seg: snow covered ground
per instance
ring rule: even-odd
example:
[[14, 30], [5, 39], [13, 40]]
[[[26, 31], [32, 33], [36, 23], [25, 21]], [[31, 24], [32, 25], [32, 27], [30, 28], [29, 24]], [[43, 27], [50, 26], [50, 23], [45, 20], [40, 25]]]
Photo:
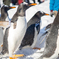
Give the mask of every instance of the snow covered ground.
[[[42, 55], [42, 52], [44, 51], [45, 38], [44, 41], [42, 42], [42, 44], [39, 43], [42, 41], [45, 36], [44, 36], [40, 38], [40, 36], [45, 32], [45, 28], [48, 24], [52, 23], [54, 21], [54, 17], [51, 17], [51, 16], [43, 16], [43, 17], [41, 17], [41, 28], [40, 28], [40, 32], [38, 36], [37, 42], [35, 47], [38, 47], [41, 48], [41, 50], [38, 50], [38, 49], [33, 49], [29, 47], [28, 48], [25, 48], [21, 50], [18, 50], [15, 52], [15, 54], [24, 54], [25, 56], [24, 57], [21, 57], [17, 59], [38, 59]], [[33, 15], [35, 14], [35, 12], [37, 12], [37, 11], [42, 11], [49, 14], [51, 12], [49, 11], [49, 0], [46, 1], [43, 3], [34, 7], [31, 7], [31, 10], [30, 13], [33, 11], [34, 14], [32, 14], [32, 17], [31, 14], [29, 14], [29, 11], [30, 9], [27, 11], [28, 14], [31, 16], [28, 18], [28, 16], [27, 16], [27, 22], [30, 18], [32, 18]], [[0, 59], [6, 59], [7, 58], [5, 54], [4, 56], [0, 56]], [[33, 10], [34, 10], [34, 11]], [[11, 16], [10, 16], [11, 17]], [[40, 38], [40, 39], [39, 38]]]

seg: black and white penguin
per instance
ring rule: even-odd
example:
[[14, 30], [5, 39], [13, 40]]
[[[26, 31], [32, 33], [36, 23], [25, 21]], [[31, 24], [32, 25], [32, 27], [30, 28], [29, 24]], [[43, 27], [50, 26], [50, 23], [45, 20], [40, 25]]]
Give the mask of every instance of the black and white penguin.
[[27, 28], [26, 33], [19, 48], [19, 49], [23, 49], [22, 48], [29, 45], [30, 46], [32, 47], [30, 48], [38, 49], [41, 49], [36, 47], [36, 48], [35, 47], [37, 40], [38, 35], [40, 31], [40, 27], [41, 17], [45, 15], [49, 15], [47, 14], [43, 12], [43, 13], [39, 11], [39, 12], [36, 13], [33, 17], [34, 18], [31, 18], [27, 24]]
[[29, 45], [30, 46], [32, 47], [30, 48], [34, 48], [36, 44], [37, 40], [37, 37], [39, 33], [40, 29], [40, 23], [39, 22], [35, 24], [30, 25], [30, 26], [27, 28], [26, 33], [24, 37], [20, 46], [19, 49], [23, 49], [22, 48]]
[[58, 13], [54, 21], [51, 26], [49, 33], [48, 33], [46, 41], [44, 50], [43, 55], [38, 58], [39, 59], [57, 59], [59, 54], [59, 10]]
[[[8, 14], [7, 11], [13, 8], [15, 8], [15, 7], [7, 6], [7, 5], [4, 5], [1, 7], [0, 28], [1, 31], [0, 32], [1, 35], [3, 33], [3, 35], [0, 37], [1, 39], [0, 39], [1, 40], [1, 43], [0, 44], [3, 44], [3, 41], [4, 41], [4, 43], [6, 43], [7, 46], [7, 41], [6, 40], [3, 40], [3, 38], [2, 37], [4, 36], [4, 32], [5, 32], [6, 27], [8, 27], [9, 23], [8, 21], [6, 21], [6, 18], [7, 18]], [[0, 47], [3, 46], [3, 45], [0, 45]], [[5, 27], [3, 28], [3, 27]], [[6, 22], [5, 21], [6, 21]], [[2, 26], [2, 27], [1, 26]], [[5, 46], [5, 45], [4, 45]], [[1, 51], [0, 51], [1, 52]]]
[[1, 8], [1, 14], [0, 21], [5, 21], [8, 15], [7, 11], [11, 9], [13, 7], [6, 6], [8, 5], [3, 5]]
[[[6, 29], [4, 37], [4, 39], [6, 39], [8, 43], [7, 44], [9, 54], [9, 58], [12, 59], [13, 59], [13, 53], [19, 45], [20, 45], [23, 38], [25, 34], [27, 27], [27, 23], [25, 17], [25, 13], [23, 8], [24, 8], [23, 4], [21, 3], [18, 7], [16, 12], [14, 16], [16, 17], [14, 18], [12, 18], [11, 21], [11, 26], [10, 27]], [[4, 48], [4, 45], [3, 46]], [[4, 51], [3, 50], [3, 52], [4, 52]], [[19, 56], [19, 55], [18, 54], [18, 56]], [[23, 54], [23, 56], [24, 56], [24, 55]]]

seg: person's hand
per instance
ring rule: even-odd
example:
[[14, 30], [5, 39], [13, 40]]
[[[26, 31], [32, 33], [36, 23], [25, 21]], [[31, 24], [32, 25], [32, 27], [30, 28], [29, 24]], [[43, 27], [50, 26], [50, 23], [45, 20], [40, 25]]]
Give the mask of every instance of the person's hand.
[[50, 11], [50, 16], [52, 17], [54, 13], [53, 14], [53, 10]]

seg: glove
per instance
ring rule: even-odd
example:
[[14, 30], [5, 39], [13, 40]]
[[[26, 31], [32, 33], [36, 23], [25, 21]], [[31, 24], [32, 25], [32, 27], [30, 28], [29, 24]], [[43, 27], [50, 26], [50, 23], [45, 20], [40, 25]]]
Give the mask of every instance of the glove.
[[50, 16], [53, 17], [54, 13], [53, 14], [53, 10], [50, 11]]

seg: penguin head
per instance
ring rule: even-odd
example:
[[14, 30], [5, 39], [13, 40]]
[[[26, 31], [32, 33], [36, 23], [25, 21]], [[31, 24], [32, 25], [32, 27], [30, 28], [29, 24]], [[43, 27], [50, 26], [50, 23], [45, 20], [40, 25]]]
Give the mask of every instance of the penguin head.
[[8, 5], [3, 5], [1, 9], [1, 12], [3, 12], [3, 9], [6, 14], [8, 10], [13, 8], [17, 8], [16, 7], [6, 6]]
[[25, 14], [23, 3], [21, 3], [18, 7], [17, 12], [16, 10], [17, 15], [22, 17], [26, 15]]
[[50, 15], [44, 12], [40, 11], [39, 12], [41, 16], [47, 15], [48, 16]]
[[22, 4], [18, 5], [17, 11], [16, 12], [13, 17], [12, 16], [11, 22], [15, 23], [18, 19], [18, 17], [24, 17], [25, 15], [25, 11], [29, 8], [27, 4], [20, 3]]
[[42, 19], [40, 18], [45, 15], [49, 16], [50, 15], [46, 13], [41, 11], [38, 11], [36, 14], [36, 17], [37, 15], [38, 19]]
[[35, 15], [37, 19], [35, 20], [40, 21], [41, 21], [41, 17], [45, 15], [49, 16], [50, 15], [44, 12], [38, 11]]
[[25, 12], [30, 6], [27, 4], [21, 3], [18, 7], [17, 12], [19, 17], [20, 16], [22, 17], [25, 16]]
[[8, 25], [10, 23], [5, 20], [8, 15], [7, 11], [10, 9], [15, 8], [17, 7], [14, 7], [3, 5], [1, 9], [1, 14], [0, 23], [0, 27], [5, 27], [5, 24], [7, 28]]

